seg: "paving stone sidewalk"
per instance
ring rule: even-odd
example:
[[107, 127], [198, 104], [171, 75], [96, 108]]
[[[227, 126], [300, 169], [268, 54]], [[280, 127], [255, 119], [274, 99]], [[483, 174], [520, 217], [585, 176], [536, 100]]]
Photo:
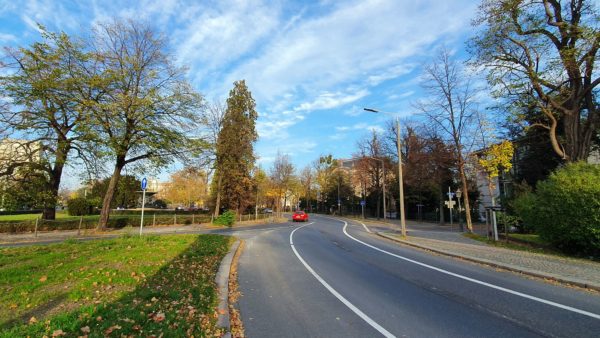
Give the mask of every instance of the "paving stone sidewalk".
[[[363, 222], [374, 232], [399, 242], [439, 253], [489, 265], [529, 275], [600, 291], [600, 263], [589, 260], [572, 258], [497, 247], [465, 237], [461, 234], [455, 226], [452, 230], [449, 226], [441, 226], [431, 223], [420, 223], [412, 221], [407, 221], [407, 238], [403, 239], [400, 235], [399, 225], [396, 220], [385, 223], [368, 220]], [[477, 225], [481, 228], [486, 225]], [[477, 229], [482, 230], [484, 234], [486, 229]]]
[[451, 241], [410, 236], [403, 240], [399, 234], [392, 232], [378, 233], [385, 237], [391, 238], [399, 242], [419, 247], [440, 253], [490, 265], [533, 276], [550, 279], [561, 282], [600, 291], [600, 263], [582, 259], [571, 258], [507, 249], [484, 244], [470, 244]]

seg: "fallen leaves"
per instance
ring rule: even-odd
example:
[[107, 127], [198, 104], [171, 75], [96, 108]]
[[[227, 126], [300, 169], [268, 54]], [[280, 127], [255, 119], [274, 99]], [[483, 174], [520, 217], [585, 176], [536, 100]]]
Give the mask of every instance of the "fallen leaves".
[[56, 330], [52, 333], [52, 337], [61, 337], [66, 335], [66, 333], [62, 330], [58, 329], [60, 330]]
[[110, 327], [104, 331], [105, 335], [110, 335], [113, 331], [118, 330], [120, 330], [122, 327], [118, 325], [114, 325]]
[[160, 312], [156, 314], [152, 318], [154, 322], [160, 322], [164, 320], [165, 320], [166, 317], [164, 313]]
[[89, 326], [85, 326], [81, 328], [80, 327], [80, 331], [85, 334], [86, 334], [86, 335], [90, 333], [91, 331]]
[[47, 281], [47, 276], [45, 275], [43, 276], [39, 279], [39, 282], [43, 282], [42, 283]]

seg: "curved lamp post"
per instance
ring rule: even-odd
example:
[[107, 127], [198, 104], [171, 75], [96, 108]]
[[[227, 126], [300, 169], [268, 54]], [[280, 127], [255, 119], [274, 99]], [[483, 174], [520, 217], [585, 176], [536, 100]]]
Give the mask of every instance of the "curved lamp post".
[[399, 162], [398, 169], [399, 184], [400, 212], [401, 228], [401, 232], [402, 236], [406, 237], [406, 224], [405, 220], [404, 197], [402, 169], [401, 143], [400, 142], [400, 129], [399, 118], [396, 114], [384, 112], [371, 108], [362, 108], [366, 111], [376, 113], [382, 113], [387, 115], [394, 116], [396, 120], [396, 126], [397, 148], [397, 153]]

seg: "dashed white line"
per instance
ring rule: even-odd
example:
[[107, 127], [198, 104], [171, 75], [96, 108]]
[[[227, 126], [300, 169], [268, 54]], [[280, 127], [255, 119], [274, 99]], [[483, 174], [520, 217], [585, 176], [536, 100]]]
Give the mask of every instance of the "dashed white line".
[[364, 313], [344, 297], [332, 287], [312, 269], [300, 255], [296, 249], [293, 240], [293, 236], [296, 231], [306, 226], [313, 224], [315, 222], [312, 222], [295, 229], [290, 233], [290, 245], [293, 251], [297, 257], [300, 261], [311, 274], [332, 294], [352, 311], [372, 327], [382, 334], [386, 338], [396, 337]]
[[412, 263], [458, 278], [477, 284], [481, 285], [504, 292], [521, 297], [542, 303], [559, 308], [584, 315], [596, 319], [600, 319], [600, 315], [590, 312], [565, 305], [530, 295], [479, 280], [455, 273], [424, 263], [399, 255], [384, 250], [362, 241], [354, 237], [347, 232], [348, 223], [341, 220], [337, 220], [344, 223], [343, 231], [346, 236], [359, 243], [378, 251], [403, 260]]

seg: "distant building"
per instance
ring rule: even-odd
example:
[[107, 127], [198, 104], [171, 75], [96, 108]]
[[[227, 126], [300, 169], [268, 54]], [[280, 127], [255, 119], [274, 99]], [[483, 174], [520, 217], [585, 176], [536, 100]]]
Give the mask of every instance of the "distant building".
[[38, 162], [41, 158], [41, 146], [39, 142], [35, 141], [12, 139], [5, 138], [5, 139], [0, 140], [0, 173], [4, 174], [12, 163]]

